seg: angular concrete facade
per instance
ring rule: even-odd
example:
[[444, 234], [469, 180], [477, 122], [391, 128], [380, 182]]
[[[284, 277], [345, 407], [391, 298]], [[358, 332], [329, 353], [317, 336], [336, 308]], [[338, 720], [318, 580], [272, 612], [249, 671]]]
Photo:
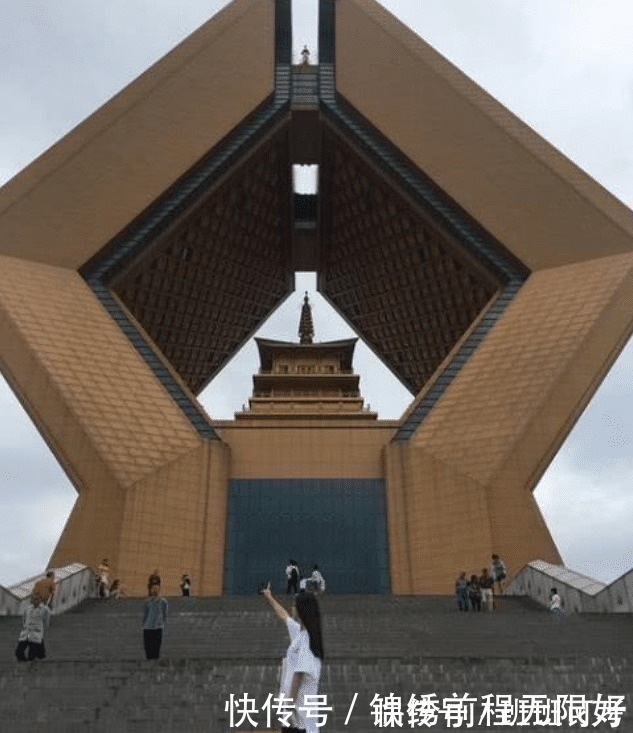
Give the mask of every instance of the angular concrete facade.
[[[531, 492], [633, 330], [633, 214], [372, 0], [320, 0], [319, 67], [291, 67], [289, 0], [236, 0], [0, 190], [0, 368], [78, 490], [78, 500], [51, 561], [59, 566], [75, 560], [93, 565], [104, 555], [131, 591], [142, 594], [146, 575], [158, 566], [171, 593], [183, 571], [190, 573], [197, 593], [222, 594], [234, 539], [226, 533], [234, 494], [296, 480], [309, 516], [311, 491], [326, 486], [357, 497], [333, 522], [361, 514], [363, 485], [384, 493], [390, 587], [395, 594], [448, 592], [457, 568], [480, 568], [494, 550], [505, 559], [512, 574], [535, 557], [554, 562], [560, 559]], [[283, 420], [213, 421], [194, 397], [291, 291], [294, 270], [316, 269], [320, 291], [416, 396], [400, 421]], [[291, 167], [294, 163], [319, 164], [319, 193], [305, 201], [293, 193]], [[268, 517], [272, 533], [282, 533], [293, 517]], [[236, 519], [229, 532], [248, 531]], [[315, 499], [314, 512], [330, 511]]]

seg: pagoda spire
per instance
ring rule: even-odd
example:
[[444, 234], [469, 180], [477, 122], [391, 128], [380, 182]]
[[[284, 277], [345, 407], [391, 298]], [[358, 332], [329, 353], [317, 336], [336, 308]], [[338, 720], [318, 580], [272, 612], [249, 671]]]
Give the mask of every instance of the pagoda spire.
[[308, 293], [306, 290], [302, 307], [299, 328], [300, 344], [309, 344], [313, 343], [314, 329], [311, 311], [311, 307], [309, 303]]

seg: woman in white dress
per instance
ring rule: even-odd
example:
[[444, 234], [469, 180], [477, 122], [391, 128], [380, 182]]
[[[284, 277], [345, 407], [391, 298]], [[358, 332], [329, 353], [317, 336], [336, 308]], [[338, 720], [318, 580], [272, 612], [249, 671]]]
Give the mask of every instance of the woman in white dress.
[[290, 722], [296, 730], [308, 733], [318, 733], [317, 720], [316, 715], [310, 717], [309, 710], [303, 709], [309, 707], [307, 696], [317, 695], [321, 671], [321, 664], [324, 657], [319, 606], [317, 599], [310, 593], [301, 592], [296, 596], [291, 615], [272, 595], [269, 583], [262, 593], [273, 609], [277, 617], [285, 624], [289, 634], [290, 642], [283, 664], [280, 693], [294, 701], [295, 710]]

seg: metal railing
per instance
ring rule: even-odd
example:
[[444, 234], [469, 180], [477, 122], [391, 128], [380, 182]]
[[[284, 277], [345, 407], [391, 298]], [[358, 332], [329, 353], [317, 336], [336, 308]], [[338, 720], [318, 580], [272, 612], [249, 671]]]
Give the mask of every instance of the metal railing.
[[527, 596], [543, 606], [548, 607], [550, 589], [555, 586], [561, 599], [563, 610], [567, 613], [633, 613], [633, 569], [611, 583], [606, 584], [578, 573], [562, 565], [557, 565], [540, 560], [536, 560], [529, 563], [513, 578], [506, 588], [506, 594]]
[[[77, 605], [87, 598], [95, 596], [96, 592], [95, 573], [91, 568], [79, 563], [75, 563], [59, 568], [51, 568], [55, 574], [55, 581], [56, 587], [52, 605], [52, 613], [60, 614]], [[22, 614], [28, 604], [35, 583], [46, 575], [43, 573], [24, 580], [19, 583], [6, 587], [0, 585], [0, 615], [17, 616]]]

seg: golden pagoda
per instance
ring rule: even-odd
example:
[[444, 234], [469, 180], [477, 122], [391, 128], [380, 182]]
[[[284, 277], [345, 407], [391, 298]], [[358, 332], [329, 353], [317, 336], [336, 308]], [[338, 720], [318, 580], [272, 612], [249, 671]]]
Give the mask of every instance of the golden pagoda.
[[253, 395], [249, 400], [249, 408], [235, 414], [236, 419], [260, 418], [363, 418], [376, 420], [377, 414], [364, 406], [364, 402], [359, 390], [359, 375], [353, 372], [352, 361], [357, 338], [314, 343], [314, 329], [310, 303], [307, 291], [304, 297], [299, 326], [299, 343], [256, 338], [260, 360], [260, 370], [253, 378], [254, 386]]

